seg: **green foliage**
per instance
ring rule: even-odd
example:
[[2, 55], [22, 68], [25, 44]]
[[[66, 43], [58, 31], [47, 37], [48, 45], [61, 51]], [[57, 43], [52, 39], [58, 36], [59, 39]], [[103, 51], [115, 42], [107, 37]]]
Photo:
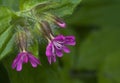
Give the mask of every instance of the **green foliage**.
[[[2, 65], [2, 69], [1, 67], [0, 71], [3, 69], [8, 72], [8, 74], [4, 73], [6, 77], [8, 76], [7, 82], [13, 83], [35, 83], [43, 82], [44, 83], [56, 83], [71, 82], [76, 83], [80, 80], [72, 80], [70, 76], [68, 71], [70, 71], [67, 67], [71, 68], [71, 64], [69, 64], [66, 68], [62, 68], [61, 62], [61, 61], [57, 60], [59, 61], [53, 65], [48, 65], [47, 60], [47, 59], [45, 56], [45, 49], [44, 50], [38, 45], [40, 45], [38, 41], [39, 38], [37, 37], [31, 39], [33, 44], [30, 46], [28, 50], [33, 53], [36, 57], [43, 56], [44, 56], [43, 60], [40, 61], [47, 65], [44, 65], [38, 67], [38, 68], [33, 70], [33, 69], [30, 64], [25, 65], [22, 67], [26, 68], [21, 72], [18, 72], [14, 71], [11, 67], [11, 65], [15, 57], [15, 56], [12, 55], [17, 55], [16, 52], [17, 51], [16, 49], [17, 47], [15, 43], [16, 37], [15, 38], [16, 32], [16, 28], [18, 28], [21, 26], [25, 26], [27, 22], [29, 27], [38, 27], [33, 25], [37, 25], [33, 20], [29, 20], [30, 17], [35, 17], [28, 14], [32, 11], [37, 14], [51, 13], [61, 17], [62, 16], [70, 15], [78, 4], [82, 1], [80, 0], [58, 0], [22, 0], [18, 1], [14, 0], [0, 0], [0, 13], [1, 11], [0, 18], [0, 29], [1, 27], [0, 34], [0, 61], [2, 61], [2, 64], [1, 63], [0, 66]], [[34, 35], [35, 37], [37, 33], [33, 32], [35, 31], [33, 30], [32, 34], [36, 34]], [[2, 73], [1, 72], [0, 77], [2, 77]], [[0, 80], [0, 81], [5, 82], [4, 80]], [[40, 48], [42, 49], [40, 52]], [[10, 55], [7, 57], [5, 56]], [[45, 47], [45, 46], [43, 47], [44, 49]], [[70, 57], [71, 59], [73, 58], [71, 57]], [[20, 8], [19, 6], [20, 4]], [[61, 66], [59, 66], [60, 64]], [[64, 75], [65, 74], [67, 75]]]
[[[60, 16], [64, 16], [70, 14], [72, 14], [73, 10], [81, 0], [73, 1], [68, 1], [64, 0], [60, 1], [41, 0], [21, 0], [20, 3], [20, 7], [21, 11], [19, 11], [19, 1], [16, 2], [15, 0], [1, 0], [0, 2], [1, 6], [6, 6], [9, 8], [4, 7], [0, 7], [0, 13], [1, 11], [0, 18], [0, 24], [1, 22], [0, 26], [2, 29], [0, 31], [0, 42], [1, 40], [0, 47], [0, 59], [4, 58], [7, 54], [11, 52], [13, 48], [11, 47], [13, 47], [13, 43], [15, 43], [14, 39], [15, 31], [18, 26], [26, 26], [27, 23], [29, 23], [29, 27], [35, 27], [32, 25], [35, 25], [33, 21], [34, 20], [29, 20], [31, 19], [29, 18], [34, 19], [34, 16], [29, 15], [29, 12], [34, 9], [34, 12], [35, 10], [37, 14], [39, 13], [43, 13], [43, 14], [47, 12], [52, 13], [59, 13]], [[34, 44], [35, 45], [33, 45], [28, 49], [31, 50], [35, 56], [38, 56], [38, 46], [37, 41], [36, 39], [32, 39]], [[64, 11], [64, 6], [67, 10], [68, 8], [67, 12]], [[14, 12], [13, 10], [15, 10], [16, 11], [17, 9], [18, 12]], [[61, 10], [60, 12], [56, 11], [60, 9]], [[68, 7], [71, 6], [72, 6], [72, 8]], [[13, 4], [17, 4], [17, 8], [16, 5]], [[61, 4], [58, 3], [61, 2]], [[9, 3], [8, 4], [8, 5], [5, 4]], [[63, 12], [63, 13], [61, 12], [62, 10]], [[62, 7], [63, 9], [61, 9]], [[9, 9], [13, 9], [11, 10]], [[31, 23], [32, 21], [33, 23]]]
[[120, 29], [119, 28], [115, 29], [111, 28], [103, 28], [98, 31], [93, 31], [93, 33], [87, 37], [87, 38], [82, 44], [79, 49], [80, 49], [79, 55], [80, 55], [78, 60], [76, 61], [78, 61], [77, 64], [76, 63], [78, 69], [81, 68], [89, 69], [92, 70], [90, 69], [94, 70], [99, 68], [103, 62], [106, 57], [107, 56], [108, 56], [113, 53], [119, 50], [120, 50], [120, 43], [119, 45], [120, 39], [119, 40], [120, 31], [119, 33]]
[[[0, 81], [4, 83], [10, 83], [9, 76], [8, 78], [8, 73], [2, 63], [0, 61], [0, 75], [1, 73], [0, 77]], [[4, 80], [4, 78], [5, 78], [5, 79]]]
[[1, 26], [0, 35], [0, 43], [1, 41], [0, 46], [0, 59], [1, 59], [7, 55], [8, 53], [12, 51], [13, 43], [14, 43], [13, 38], [12, 30], [13, 28], [11, 24], [10, 26], [10, 22], [12, 18], [12, 12], [8, 9], [4, 7], [0, 7], [0, 13], [1, 11], [0, 18], [0, 28]]
[[74, 66], [75, 70], [79, 71], [80, 72], [83, 70], [90, 71], [88, 72], [96, 71], [96, 79], [98, 79], [99, 80], [95, 82], [89, 81], [84, 81], [90, 78], [95, 76], [91, 74], [90, 77], [84, 76], [86, 74], [84, 74], [81, 76], [78, 77], [86, 83], [120, 83], [119, 78], [120, 80], [120, 77], [119, 72], [120, 74], [119, 67], [119, 59], [120, 44], [120, 40], [119, 35], [120, 37], [120, 31], [119, 27], [120, 27], [119, 23], [120, 19], [119, 21], [120, 15], [119, 17], [120, 12], [119, 11], [120, 5], [120, 1], [118, 0], [97, 0], [99, 1], [91, 0], [84, 0], [73, 15], [72, 16], [72, 17], [68, 19], [68, 21], [74, 28], [74, 26], [76, 27], [75, 31], [78, 32], [79, 32], [77, 37], [81, 37], [77, 46], [79, 46], [77, 49], [79, 48], [74, 55], [76, 54], [75, 62]]
[[116, 51], [116, 52], [109, 54], [109, 55], [104, 62], [104, 64], [103, 64], [99, 74], [99, 83], [120, 83], [120, 79], [119, 81], [120, 77], [120, 70], [119, 72], [120, 69], [120, 65], [119, 67], [120, 63], [119, 56], [120, 58], [119, 54], [120, 56], [120, 51]]
[[[83, 0], [76, 10], [73, 14], [72, 13], [75, 8], [80, 2], [82, 0], [21, 0], [16, 2], [15, 0], [0, 0], [0, 2], [1, 6], [6, 6], [9, 8], [1, 7], [0, 6], [0, 29], [1, 27], [0, 34], [0, 59], [3, 63], [2, 67], [5, 71], [4, 67], [6, 68], [11, 83], [45, 83], [120, 83], [120, 66], [119, 68], [120, 62], [119, 58], [120, 52], [120, 37], [119, 39], [120, 33], [120, 15], [120, 10], [119, 12], [120, 6], [120, 1], [118, 0]], [[68, 54], [64, 54], [63, 58], [57, 59], [57, 63], [51, 64], [53, 65], [48, 65], [47, 59], [45, 55], [45, 47], [46, 45], [44, 41], [39, 43], [37, 42], [38, 40], [34, 40], [34, 45], [32, 45], [29, 49], [36, 57], [40, 56], [40, 59], [42, 63], [42, 66], [38, 66], [36, 69], [32, 68], [30, 64], [25, 64], [23, 65], [23, 69], [21, 72], [17, 72], [11, 68], [11, 66], [12, 62], [15, 57], [16, 53], [15, 54], [13, 48], [14, 38], [14, 34], [13, 36], [14, 31], [12, 26], [10, 26], [10, 22], [13, 18], [15, 19], [21, 17], [23, 18], [29, 14], [21, 14], [21, 12], [25, 12], [29, 10], [34, 8], [38, 11], [34, 13], [36, 13], [40, 14], [45, 12], [54, 14], [60, 16], [72, 15], [66, 19], [68, 26], [66, 29], [58, 29], [59, 32], [65, 35], [75, 35], [77, 43], [75, 47], [70, 48], [72, 53]], [[13, 13], [10, 9], [14, 10], [19, 12], [13, 14]], [[1, 78], [3, 74], [0, 72], [0, 76]], [[8, 55], [11, 55], [5, 58], [4, 57]], [[5, 75], [7, 77], [7, 73], [4, 73]], [[0, 71], [1, 71], [2, 70], [0, 65]], [[20, 7], [18, 7], [19, 5], [20, 3]]]
[[35, 6], [35, 8], [39, 13], [43, 12], [41, 13], [48, 12], [52, 13], [58, 16], [63, 16], [72, 14], [72, 13], [75, 8], [81, 1], [82, 0], [73, 0], [75, 1], [71, 0], [28, 0], [24, 1], [26, 0], [21, 0], [20, 7], [21, 10], [26, 10], [33, 9]]
[[12, 18], [12, 12], [8, 9], [5, 7], [0, 7], [0, 13], [1, 11], [0, 18], [0, 27], [2, 27], [2, 29], [0, 31], [0, 35], [10, 26], [10, 22]]
[[79, 26], [79, 24], [84, 25], [97, 25], [101, 27], [101, 26], [105, 28], [104, 26], [112, 26], [116, 27], [120, 26], [120, 22], [119, 24], [120, 19], [119, 14], [120, 16], [120, 10], [119, 12], [120, 6], [120, 0], [83, 0], [81, 4], [82, 5], [78, 7], [81, 7], [77, 9], [76, 14], [75, 12], [72, 16], [72, 20], [70, 17], [69, 20], [70, 24], [77, 25]]
[[0, 6], [4, 6], [7, 7], [12, 10], [18, 11], [19, 9], [19, 0], [0, 0]]

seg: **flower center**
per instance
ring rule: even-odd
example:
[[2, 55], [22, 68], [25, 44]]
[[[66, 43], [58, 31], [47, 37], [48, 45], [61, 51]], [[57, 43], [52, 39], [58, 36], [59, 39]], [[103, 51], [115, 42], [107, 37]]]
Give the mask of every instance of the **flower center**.
[[28, 57], [27, 54], [24, 53], [21, 57], [21, 60], [25, 63], [29, 62], [28, 61]]
[[21, 60], [24, 60], [25, 56], [26, 57], [24, 53], [21, 57]]
[[62, 42], [56, 41], [53, 42], [53, 43], [56, 48], [56, 49], [60, 50], [64, 47], [63, 46]]

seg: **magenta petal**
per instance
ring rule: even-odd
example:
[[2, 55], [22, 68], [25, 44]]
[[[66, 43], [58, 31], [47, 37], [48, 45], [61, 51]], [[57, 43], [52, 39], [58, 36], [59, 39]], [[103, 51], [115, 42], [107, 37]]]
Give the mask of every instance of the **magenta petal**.
[[51, 62], [56, 62], [56, 57], [55, 53], [52, 57], [51, 55]]
[[28, 56], [26, 54], [24, 57], [24, 61], [22, 62], [27, 63], [28, 61]]
[[52, 43], [49, 43], [47, 47], [46, 48], [46, 56], [51, 56], [52, 54]]
[[36, 57], [34, 57], [30, 52], [28, 55], [29, 60], [31, 63], [32, 64], [33, 63], [40, 64], [39, 58], [38, 60]]
[[16, 67], [17, 63], [16, 64], [17, 60], [18, 59], [15, 59], [12, 64], [12, 68], [14, 69]]
[[19, 71], [23, 70], [22, 69], [22, 61], [20, 60], [17, 65], [17, 66], [16, 70]]
[[76, 44], [75, 39], [75, 37], [73, 36], [66, 36], [65, 39], [65, 44], [68, 45], [75, 45]]
[[62, 22], [61, 23], [59, 22], [56, 23], [62, 28], [65, 28], [66, 27], [66, 23]]
[[58, 57], [62, 57], [63, 55], [62, 50], [57, 50], [56, 48], [56, 54]]
[[47, 56], [49, 64], [53, 63], [51, 62], [56, 62], [56, 60], [55, 49], [53, 45], [52, 46], [52, 55], [51, 56]]
[[51, 56], [46, 57], [48, 58], [48, 61], [50, 65], [52, 63]]
[[53, 57], [52, 61], [55, 62], [56, 62], [56, 56], [53, 56]]
[[31, 60], [30, 61], [31, 65], [32, 63], [32, 67], [37, 67], [37, 63]]
[[14, 60], [12, 64], [12, 68], [14, 69], [17, 65], [17, 64], [21, 58], [21, 54], [20, 52]]
[[55, 37], [54, 41], [58, 41], [62, 43], [63, 41], [64, 43], [65, 37], [63, 35], [59, 35]]
[[17, 66], [18, 58], [15, 58], [12, 64], [12, 67], [13, 69]]
[[49, 64], [53, 63], [51, 62], [56, 62], [56, 56], [52, 55], [54, 56], [49, 56], [47, 57], [48, 59]]
[[64, 52], [69, 53], [70, 53], [69, 47], [68, 49], [65, 45], [63, 48]]

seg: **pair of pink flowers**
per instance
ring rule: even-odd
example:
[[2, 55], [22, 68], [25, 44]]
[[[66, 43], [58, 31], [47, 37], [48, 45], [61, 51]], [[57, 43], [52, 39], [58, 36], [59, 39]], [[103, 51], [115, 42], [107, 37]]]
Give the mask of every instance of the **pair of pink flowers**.
[[[75, 45], [76, 41], [75, 43], [75, 37], [73, 36], [67, 36], [59, 35], [55, 37], [53, 35], [49, 34], [51, 38], [48, 39], [48, 43], [49, 42], [46, 48], [46, 54], [49, 64], [53, 63], [51, 62], [56, 62], [56, 57], [61, 57], [63, 56], [63, 52], [68, 53], [70, 52], [69, 47], [68, 49], [67, 45]], [[22, 69], [22, 64], [30, 62], [32, 66], [32, 67], [36, 67], [40, 64], [41, 64], [39, 59], [33, 56], [32, 53], [28, 52], [24, 50], [25, 51], [22, 51], [17, 55], [12, 64], [12, 68], [18, 70], [16, 71], [21, 71]], [[55, 19], [57, 20], [56, 24], [63, 28], [67, 27], [66, 26], [66, 25], [63, 21]]]

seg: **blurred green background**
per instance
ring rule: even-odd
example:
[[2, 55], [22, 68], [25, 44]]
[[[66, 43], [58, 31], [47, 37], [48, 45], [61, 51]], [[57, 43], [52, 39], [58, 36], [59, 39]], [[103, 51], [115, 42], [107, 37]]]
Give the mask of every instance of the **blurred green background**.
[[[77, 44], [73, 47], [70, 47], [71, 51], [71, 53], [70, 54], [66, 54], [61, 58], [56, 61], [58, 62], [51, 65], [47, 64], [47, 60], [42, 52], [43, 51], [45, 51], [44, 43], [43, 42], [43, 47], [44, 49], [40, 49], [40, 56], [46, 59], [41, 61], [43, 64], [37, 68], [36, 69], [32, 68], [30, 64], [26, 64], [23, 66], [23, 70], [21, 72], [17, 72], [11, 68], [12, 61], [14, 58], [14, 56], [10, 56], [5, 58], [5, 59], [0, 62], [0, 83], [120, 83], [120, 31], [120, 0], [83, 0], [77, 7], [73, 13], [72, 15], [65, 17], [65, 21], [67, 22], [67, 28], [65, 29], [60, 29], [59, 31], [64, 34], [67, 35], [75, 35]], [[17, 10], [17, 3], [19, 3], [19, 0], [1, 0], [0, 3], [2, 5], [7, 6], [16, 10]], [[11, 5], [12, 3], [16, 3], [15, 6]], [[14, 55], [17, 53], [13, 53], [9, 55]]]

